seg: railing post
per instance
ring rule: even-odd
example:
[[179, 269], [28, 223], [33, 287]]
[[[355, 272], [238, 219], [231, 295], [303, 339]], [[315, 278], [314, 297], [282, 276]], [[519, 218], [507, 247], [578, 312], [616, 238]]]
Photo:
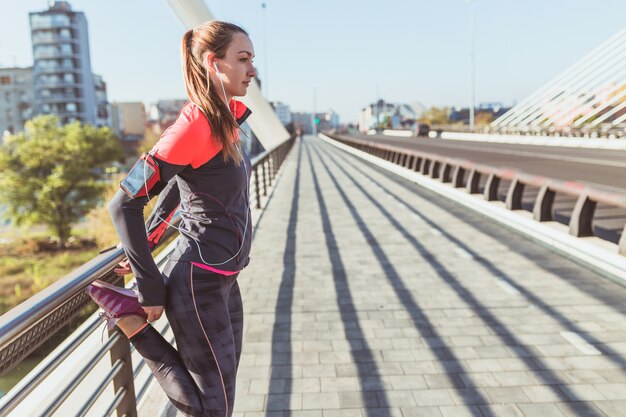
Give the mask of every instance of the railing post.
[[493, 201], [497, 200], [498, 196], [498, 189], [500, 181], [499, 177], [492, 173], [491, 173], [486, 181], [484, 193], [484, 198], [488, 201]]
[[431, 168], [430, 173], [429, 173], [431, 178], [435, 179], [439, 178], [440, 171], [441, 165], [440, 161], [434, 161]]
[[135, 399], [135, 392], [133, 374], [133, 369], [131, 357], [130, 344], [129, 340], [125, 337], [119, 337], [117, 342], [113, 346], [110, 351], [111, 365], [113, 366], [119, 358], [125, 363], [113, 380], [114, 393], [118, 393], [120, 389], [125, 389], [125, 393], [123, 398], [120, 402], [116, 409], [118, 416], [137, 417], [137, 405]]
[[266, 164], [267, 160], [263, 160], [261, 163], [262, 174], [263, 192], [263, 196], [267, 196], [267, 181], [266, 168]]
[[593, 219], [597, 203], [589, 198], [588, 194], [581, 194], [578, 199], [571, 217], [569, 227], [569, 233], [574, 236], [578, 237], [589, 236], [593, 236]]
[[555, 191], [549, 189], [548, 185], [543, 185], [540, 190], [536, 198], [535, 203], [533, 209], [533, 216], [534, 220], [542, 222], [545, 221], [552, 221], [552, 209], [555, 196]]
[[465, 168], [459, 165], [458, 164], [455, 168], [452, 181], [455, 188], [459, 188], [463, 187], [463, 180], [465, 173]]
[[626, 256], [626, 225], [625, 225], [620, 238], [619, 243], [618, 249], [618, 253], [623, 256]]
[[479, 192], [479, 185], [480, 181], [481, 173], [476, 170], [477, 169], [472, 169], [468, 175], [468, 177], [466, 185], [466, 189], [469, 194], [474, 194]]
[[414, 171], [419, 172], [421, 171], [421, 168], [424, 160], [423, 158], [418, 156], [416, 159], [414, 166]]
[[444, 162], [441, 168], [441, 173], [440, 178], [441, 176], [441, 182], [450, 182], [452, 181], [452, 177], [450, 176], [450, 172], [451, 168], [452, 168], [448, 162]]
[[258, 174], [258, 165], [257, 165], [254, 170], [255, 189], [256, 203], [256, 208], [259, 209], [261, 208], [260, 190]]
[[510, 185], [508, 190], [507, 195], [505, 202], [506, 208], [510, 210], [518, 210], [522, 209], [522, 198], [525, 186], [518, 178], [514, 178]]

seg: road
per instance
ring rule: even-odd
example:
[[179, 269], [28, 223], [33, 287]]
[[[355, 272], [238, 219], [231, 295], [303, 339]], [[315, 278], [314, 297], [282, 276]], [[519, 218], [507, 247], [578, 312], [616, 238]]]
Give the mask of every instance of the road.
[[626, 194], [626, 151], [621, 151], [598, 149], [555, 147], [545, 146], [450, 140], [423, 138], [407, 138], [376, 135], [351, 135], [351, 137], [363, 140], [456, 158], [463, 159], [482, 164], [515, 169], [530, 174], [539, 175], [567, 181], [575, 181], [606, 192]]

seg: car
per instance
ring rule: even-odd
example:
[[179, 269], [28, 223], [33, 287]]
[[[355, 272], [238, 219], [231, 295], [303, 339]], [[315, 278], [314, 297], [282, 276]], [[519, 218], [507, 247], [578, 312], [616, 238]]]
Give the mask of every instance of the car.
[[426, 123], [417, 123], [416, 128], [416, 133], [418, 137], [427, 137], [429, 133], [430, 129], [430, 125]]

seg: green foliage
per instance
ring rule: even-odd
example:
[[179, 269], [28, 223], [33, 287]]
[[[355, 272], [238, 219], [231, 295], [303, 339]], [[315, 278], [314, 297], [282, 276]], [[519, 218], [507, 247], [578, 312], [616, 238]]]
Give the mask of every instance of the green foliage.
[[150, 151], [160, 138], [161, 132], [156, 130], [152, 128], [145, 129], [144, 139], [141, 141], [137, 150], [138, 156], [145, 152]]
[[38, 232], [24, 231], [18, 238], [9, 243], [0, 244], [0, 315], [59, 279], [98, 255], [98, 249], [94, 247], [93, 242], [73, 236], [68, 240], [69, 249], [60, 250], [56, 247], [52, 247], [48, 238], [39, 236]]
[[26, 130], [5, 139], [5, 143], [0, 148], [0, 204], [7, 208], [6, 216], [18, 225], [46, 224], [59, 241], [59, 246], [64, 247], [71, 233], [72, 226], [98, 204], [103, 188], [104, 168], [116, 160], [122, 160], [122, 148], [118, 140], [109, 128], [100, 128], [76, 122], [61, 127], [56, 117], [47, 115], [37, 117], [26, 123]]
[[[114, 196], [120, 189], [119, 183], [123, 179], [124, 175], [113, 175], [111, 181], [106, 187], [102, 195], [103, 202], [90, 212], [87, 217], [87, 222], [88, 226], [86, 230], [86, 236], [96, 242], [96, 247], [102, 249], [110, 247], [117, 244], [119, 240], [111, 219], [108, 209], [108, 203], [112, 200]], [[149, 212], [147, 209], [145, 212]]]

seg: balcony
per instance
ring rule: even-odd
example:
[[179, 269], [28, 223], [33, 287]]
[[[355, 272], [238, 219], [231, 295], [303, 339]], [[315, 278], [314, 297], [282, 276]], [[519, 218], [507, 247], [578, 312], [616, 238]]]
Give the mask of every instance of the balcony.
[[70, 21], [45, 19], [46, 20], [39, 20], [31, 21], [31, 29], [34, 30], [64, 28], [73, 28], [77, 26]]
[[58, 65], [54, 66], [36, 67], [34, 73], [36, 74], [49, 74], [68, 73], [68, 72], [80, 74], [83, 71], [79, 68], [65, 67], [66, 66]]
[[79, 54], [77, 52], [69, 51], [63, 51], [57, 50], [59, 51], [39, 51], [34, 53], [34, 60], [45, 59], [69, 58], [79, 58]]
[[49, 89], [58, 88], [75, 88], [80, 86], [80, 82], [74, 81], [70, 82], [62, 80], [58, 81], [47, 81], [41, 80], [36, 83], [37, 88], [45, 88]]
[[83, 98], [75, 95], [66, 95], [54, 94], [54, 95], [39, 97], [38, 101], [42, 103], [56, 103], [77, 102], [83, 102], [84, 100]]
[[77, 44], [78, 41], [69, 36], [64, 36], [55, 34], [48, 32], [41, 32], [33, 36], [32, 40], [33, 46], [42, 45], [57, 45], [61, 43], [67, 43]]

